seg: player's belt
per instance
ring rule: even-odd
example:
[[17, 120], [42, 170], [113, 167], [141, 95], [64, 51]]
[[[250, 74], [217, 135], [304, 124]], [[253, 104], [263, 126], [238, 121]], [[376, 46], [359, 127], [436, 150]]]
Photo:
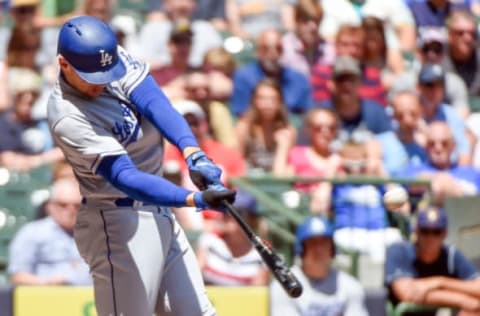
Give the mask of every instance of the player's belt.
[[144, 205], [142, 206], [149, 205], [153, 205], [152, 203], [146, 202], [137, 201], [131, 198], [127, 198], [129, 197], [125, 198], [120, 198], [116, 200], [114, 202], [117, 207], [130, 207]]
[[[126, 198], [119, 198], [113, 201], [114, 205], [118, 207], [130, 207], [137, 206], [135, 207], [141, 206], [154, 205], [153, 203], [138, 201], [128, 197], [124, 197]], [[81, 203], [83, 204], [87, 204], [87, 199], [85, 198], [83, 198]]]

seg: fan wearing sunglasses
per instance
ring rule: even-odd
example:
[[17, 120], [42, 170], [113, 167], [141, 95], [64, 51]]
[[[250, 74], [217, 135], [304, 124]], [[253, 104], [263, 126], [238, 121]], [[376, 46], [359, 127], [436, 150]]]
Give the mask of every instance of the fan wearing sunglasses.
[[406, 177], [426, 179], [430, 179], [432, 184], [433, 198], [437, 203], [441, 204], [446, 197], [474, 195], [480, 193], [480, 172], [476, 169], [470, 166], [461, 166], [452, 162], [451, 157], [452, 153], [455, 149], [456, 143], [454, 139], [452, 131], [447, 123], [442, 121], [435, 121], [426, 126], [426, 149], [428, 161], [421, 164], [410, 163], [397, 174]]
[[[452, 307], [459, 310], [458, 315], [464, 316], [471, 315], [480, 315], [480, 275], [475, 269], [474, 265], [455, 247], [444, 243], [447, 233], [447, 215], [442, 208], [427, 206], [420, 209], [417, 213], [415, 219], [416, 224], [415, 231], [416, 242], [406, 241], [394, 244], [387, 249], [385, 272], [385, 281], [389, 291], [389, 299], [394, 304], [402, 302]], [[436, 311], [426, 312], [422, 310], [421, 315], [435, 315]]]
[[[436, 64], [443, 65], [445, 59], [448, 51], [447, 44], [447, 34], [443, 29], [433, 28], [423, 28], [419, 30], [416, 60], [412, 66], [412, 69], [403, 73], [397, 77], [392, 86], [393, 94], [397, 91], [403, 91], [409, 89], [415, 90], [418, 80], [418, 75], [423, 64]], [[444, 94], [443, 99], [446, 103], [451, 105], [462, 118], [466, 118], [470, 113], [469, 101], [467, 87], [462, 78], [456, 72], [445, 69], [444, 88]]]
[[457, 111], [450, 105], [444, 101], [445, 93], [445, 71], [443, 67], [438, 64], [433, 64], [429, 63], [423, 65], [418, 76], [418, 83], [417, 87], [420, 98], [423, 119], [427, 124], [438, 120], [446, 122], [449, 126], [452, 132], [456, 144], [455, 149], [452, 154], [452, 160], [461, 165], [470, 165], [472, 161], [472, 148], [476, 141], [472, 133], [467, 129], [464, 121]]

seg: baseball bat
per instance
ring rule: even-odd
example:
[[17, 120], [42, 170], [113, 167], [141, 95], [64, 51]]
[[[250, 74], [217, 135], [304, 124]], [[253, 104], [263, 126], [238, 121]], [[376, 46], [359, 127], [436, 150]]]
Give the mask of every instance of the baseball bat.
[[299, 281], [286, 265], [283, 259], [262, 241], [260, 237], [256, 235], [239, 214], [232, 204], [227, 201], [223, 201], [224, 204], [227, 211], [237, 222], [256, 249], [271, 272], [282, 286], [289, 296], [296, 298], [302, 294], [303, 288]]

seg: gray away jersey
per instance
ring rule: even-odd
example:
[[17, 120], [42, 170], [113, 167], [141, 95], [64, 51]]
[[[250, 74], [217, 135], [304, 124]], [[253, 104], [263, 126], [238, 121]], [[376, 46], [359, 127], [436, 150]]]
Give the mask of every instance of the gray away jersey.
[[119, 55], [127, 69], [125, 76], [119, 80], [109, 84], [98, 98], [91, 99], [80, 93], [67, 84], [60, 75], [48, 103], [48, 123], [56, 144], [61, 148], [69, 162], [72, 166], [80, 184], [80, 191], [87, 201], [100, 204], [113, 203], [114, 199], [125, 197], [124, 193], [116, 189], [96, 171], [103, 157], [127, 153], [139, 170], [153, 174], [160, 174], [163, 154], [162, 137], [153, 125], [145, 118], [140, 116], [135, 107], [129, 100], [130, 93], [149, 74], [149, 68], [147, 64], [140, 62], [127, 53], [123, 48], [118, 47]]

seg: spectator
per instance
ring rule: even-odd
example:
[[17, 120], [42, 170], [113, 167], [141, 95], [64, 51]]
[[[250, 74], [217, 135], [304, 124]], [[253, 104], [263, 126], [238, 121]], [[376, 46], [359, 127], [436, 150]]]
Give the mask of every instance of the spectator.
[[[342, 169], [342, 161], [340, 156], [335, 150], [334, 145], [338, 130], [338, 123], [336, 114], [332, 111], [328, 109], [316, 107], [308, 111], [305, 117], [303, 126], [305, 129], [307, 140], [307, 145], [295, 145], [288, 153], [287, 159], [283, 165], [279, 166], [276, 175], [281, 176], [322, 177], [332, 178]], [[326, 214], [328, 206], [324, 203], [328, 200], [325, 196], [331, 193], [330, 183], [326, 182], [308, 184], [300, 183], [296, 184], [296, 189], [310, 195], [311, 197], [310, 207], [312, 212], [317, 213]]]
[[251, 98], [252, 92], [260, 81], [264, 78], [269, 78], [277, 81], [281, 88], [281, 92], [288, 111], [296, 113], [301, 113], [307, 110], [312, 105], [311, 94], [311, 88], [307, 78], [303, 75], [295, 71], [291, 67], [280, 65], [280, 59], [283, 49], [280, 33], [274, 30], [268, 30], [263, 32], [258, 36], [257, 43], [257, 56], [255, 61], [236, 70], [233, 77], [234, 84], [234, 88], [230, 103], [231, 110], [235, 116], [242, 116], [248, 108]]
[[317, 107], [308, 111], [305, 117], [303, 126], [306, 131], [308, 145], [296, 145], [289, 151], [287, 159], [284, 166], [278, 168], [280, 173], [278, 175], [316, 176], [321, 177], [332, 177], [340, 166], [340, 158], [334, 149], [334, 141], [337, 135], [338, 127], [337, 117], [335, 113], [329, 109]]
[[441, 28], [445, 27], [445, 22], [448, 16], [453, 12], [458, 10], [467, 11], [469, 10], [469, 4], [464, 0], [457, 1], [443, 0], [426, 0], [420, 1], [411, 1], [409, 5], [416, 23], [417, 31], [422, 31], [423, 28], [428, 27], [432, 27]]
[[171, 58], [170, 62], [158, 67], [152, 68], [151, 73], [156, 82], [161, 86], [167, 96], [172, 99], [181, 99], [185, 97], [185, 76], [191, 67], [188, 65], [188, 57], [191, 51], [193, 33], [190, 24], [187, 20], [182, 20], [174, 23], [169, 36], [168, 48]]
[[446, 70], [456, 73], [463, 79], [468, 89], [469, 95], [477, 96], [480, 95], [480, 54], [476, 48], [478, 43], [477, 38], [477, 25], [474, 17], [467, 12], [461, 11], [456, 11], [447, 19], [448, 39], [448, 53], [445, 62], [445, 66]]
[[393, 114], [396, 138], [390, 138], [384, 141], [381, 136], [379, 137], [382, 147], [382, 153], [384, 164], [389, 174], [396, 174], [408, 165], [418, 165], [427, 161], [427, 155], [425, 149], [425, 136], [419, 130], [420, 121], [422, 116], [420, 102], [418, 97], [415, 92], [409, 91], [399, 91], [393, 95], [391, 105]]
[[[419, 63], [414, 63], [410, 71], [404, 73], [397, 77], [390, 92], [394, 94], [397, 91], [414, 90], [417, 85], [418, 77], [422, 64], [442, 64], [445, 58], [447, 50], [446, 39], [446, 32], [433, 28], [423, 28], [419, 34], [417, 55]], [[467, 88], [462, 78], [452, 71], [445, 71], [445, 78], [444, 83], [445, 93], [444, 100], [446, 104], [451, 104], [462, 118], [466, 118], [470, 113], [468, 94]]]
[[277, 30], [278, 32], [291, 31], [294, 29], [293, 7], [290, 0], [271, 1], [267, 0], [227, 0], [227, 18], [230, 32], [235, 35], [245, 39], [256, 40], [258, 35], [268, 30]]
[[58, 29], [54, 27], [46, 27], [42, 21], [40, 9], [41, 0], [12, 0], [10, 3], [10, 13], [14, 27], [5, 29], [6, 35], [0, 39], [6, 41], [0, 43], [0, 59], [6, 59], [8, 64], [12, 66], [25, 67], [41, 71], [54, 65], [56, 54], [56, 42]]
[[[333, 69], [333, 79], [328, 84], [332, 97], [326, 102], [321, 104], [321, 106], [332, 109], [337, 113], [339, 121], [339, 140], [344, 141], [354, 138], [362, 138], [364, 134], [373, 134], [377, 135], [385, 133], [384, 138], [393, 137], [391, 122], [383, 107], [373, 101], [367, 100], [359, 96], [360, 77], [361, 71], [358, 62], [351, 57], [343, 56], [336, 59]], [[368, 150], [369, 156], [368, 160], [370, 165], [375, 169], [374, 164], [381, 162], [381, 147], [374, 141], [369, 142], [371, 148]]]
[[[225, 0], [196, 0], [195, 10], [192, 17], [192, 20], [202, 20], [210, 22], [214, 27], [220, 31], [225, 31], [227, 28], [226, 15]], [[153, 21], [158, 20], [162, 20], [166, 18], [164, 13], [163, 0], [148, 0], [148, 11], [147, 20]]]
[[41, 78], [37, 73], [29, 69], [17, 69], [11, 73], [9, 84], [13, 102], [13, 108], [0, 114], [0, 133], [5, 136], [0, 143], [0, 165], [13, 170], [28, 171], [37, 167], [55, 162], [64, 157], [59, 148], [53, 146], [53, 142], [45, 120], [36, 121], [32, 116], [32, 108], [39, 95], [41, 86]]
[[[189, 100], [182, 100], [172, 103], [176, 110], [184, 116], [198, 142], [200, 147], [222, 170], [222, 181], [227, 185], [229, 177], [243, 176], [246, 171], [246, 163], [242, 155], [236, 148], [229, 147], [213, 139], [209, 133], [209, 126], [206, 114], [200, 105], [193, 101]], [[186, 163], [181, 152], [171, 144], [167, 143], [164, 154], [165, 166], [165, 173], [170, 175], [180, 185], [193, 190], [197, 187], [191, 181]], [[192, 231], [211, 231], [215, 229], [217, 220], [220, 214], [214, 211], [207, 211], [199, 212], [185, 211], [181, 208], [177, 208], [175, 213], [183, 228]]]
[[[382, 83], [381, 70], [374, 67], [364, 65], [363, 62], [366, 40], [364, 31], [362, 27], [358, 26], [343, 25], [340, 28], [335, 39], [335, 49], [337, 57], [351, 57], [360, 63], [361, 76], [359, 92], [362, 97], [366, 99], [372, 100], [382, 105], [386, 105], [386, 99], [387, 93], [385, 88]], [[328, 85], [328, 81], [332, 79], [333, 67], [330, 65], [325, 65], [321, 64], [315, 66], [312, 71], [311, 81], [313, 90], [313, 99], [317, 102], [323, 102], [329, 99], [331, 96]]]
[[198, 67], [202, 64], [205, 54], [210, 48], [221, 46], [222, 41], [220, 35], [208, 21], [200, 20], [193, 20], [193, 15], [196, 5], [196, 1], [192, 0], [176, 1], [178, 0], [163, 0], [163, 8], [166, 18], [162, 20], [149, 20], [142, 26], [139, 39], [143, 58], [150, 63], [153, 68], [169, 63], [172, 57], [167, 48], [169, 35], [175, 23], [179, 21], [186, 20], [190, 21], [193, 38], [191, 50], [188, 60], [188, 64], [193, 67]]
[[283, 52], [281, 60], [282, 64], [290, 66], [295, 70], [303, 74], [307, 77], [310, 77], [313, 67], [318, 64], [324, 64], [329, 65], [333, 63], [334, 57], [334, 51], [331, 44], [323, 40], [318, 31], [323, 15], [323, 11], [319, 1], [313, 0], [299, 0], [295, 7], [295, 29], [283, 35], [282, 40]]
[[[480, 277], [472, 263], [454, 246], [443, 244], [447, 234], [447, 217], [443, 209], [435, 207], [428, 207], [418, 211], [416, 218], [416, 242], [406, 241], [392, 245], [387, 249], [387, 259], [385, 267], [385, 283], [389, 290], [390, 300], [395, 304], [402, 302], [407, 302], [440, 306], [449, 306], [461, 310], [457, 315], [478, 315], [480, 311]], [[434, 311], [428, 315], [435, 315]], [[427, 315], [424, 311], [423, 315]]]
[[413, 17], [408, 7], [403, 0], [391, 0], [387, 1], [379, 0], [367, 0], [363, 1], [345, 0], [323, 0], [322, 3], [325, 13], [325, 18], [322, 22], [320, 31], [324, 38], [332, 40], [336, 37], [338, 31], [342, 25], [353, 25], [357, 26], [361, 24], [361, 19], [365, 16], [374, 16], [383, 20], [386, 24], [387, 42], [388, 47], [398, 49], [403, 53], [413, 52], [415, 45], [415, 25]]
[[2, 112], [6, 111], [9, 107], [9, 98], [7, 89], [8, 85], [8, 70], [6, 61], [0, 58], [0, 112]]
[[477, 195], [480, 191], [480, 173], [472, 167], [468, 166], [461, 166], [451, 161], [451, 157], [456, 145], [452, 130], [446, 122], [438, 121], [434, 121], [427, 126], [426, 133], [426, 148], [428, 161], [419, 165], [409, 164], [397, 174], [406, 177], [417, 178], [430, 180], [434, 200], [437, 204], [441, 205], [446, 197]]
[[404, 62], [400, 50], [387, 47], [386, 36], [383, 21], [377, 17], [371, 16], [365, 16], [362, 20], [362, 25], [365, 35], [365, 39], [363, 59], [363, 64], [367, 67], [371, 67], [380, 70], [382, 84], [386, 87], [390, 87], [394, 79], [394, 76], [398, 75], [404, 71]]
[[[382, 203], [382, 196], [384, 189], [382, 185], [360, 184], [330, 184], [331, 194], [324, 194], [325, 203], [335, 219], [335, 229], [334, 239], [336, 245], [348, 251], [356, 251], [366, 255], [374, 262], [383, 262], [385, 258], [385, 252], [386, 246], [401, 239], [400, 230], [389, 226], [387, 212]], [[356, 177], [384, 177], [385, 173], [380, 164], [376, 170], [368, 169], [367, 158], [368, 143], [364, 140], [363, 142], [350, 141], [343, 144], [339, 152], [342, 159], [342, 169], [335, 175], [339, 177], [343, 176]]]
[[331, 263], [335, 253], [335, 247], [332, 239], [333, 233], [333, 225], [323, 217], [316, 216], [308, 218], [297, 228], [295, 246], [295, 254], [301, 258], [301, 264], [292, 267], [292, 271], [303, 285], [303, 293], [299, 298], [293, 299], [287, 296], [280, 284], [275, 280], [270, 286], [270, 298], [271, 316], [327, 315], [362, 316], [369, 315], [364, 304], [365, 293], [359, 282], [351, 276], [334, 268]]
[[[201, 148], [223, 171], [222, 175], [225, 181], [230, 177], [240, 176], [244, 174], [246, 169], [245, 161], [238, 150], [229, 147], [211, 138], [208, 132], [209, 128], [205, 113], [199, 104], [193, 101], [187, 100], [174, 102], [173, 105], [177, 111], [183, 115], [188, 123]], [[165, 153], [165, 161], [174, 160], [179, 162], [181, 171], [185, 174], [184, 179], [189, 182], [188, 169], [181, 152], [171, 146], [167, 146]], [[194, 188], [193, 183], [188, 183], [189, 187]]]
[[[250, 285], [263, 286], [267, 285], [269, 278], [269, 273], [261, 258], [234, 218], [227, 213], [224, 213], [219, 224], [220, 229], [217, 234], [211, 233], [203, 233], [198, 240], [196, 252], [199, 264], [206, 284], [224, 286], [246, 286]], [[234, 206], [239, 213], [249, 226], [258, 234], [260, 233], [261, 223], [255, 199], [249, 193], [239, 190], [237, 193]]]
[[85, 0], [82, 4], [82, 10], [84, 14], [95, 17], [109, 24], [113, 16], [114, 2], [113, 0]]
[[49, 201], [47, 205], [48, 217], [28, 223], [19, 230], [10, 244], [8, 272], [14, 285], [91, 285], [91, 278], [88, 267], [78, 253], [73, 236], [73, 230], [81, 199], [77, 183], [73, 178], [58, 180], [53, 184]]
[[465, 123], [455, 109], [451, 106], [444, 103], [445, 93], [445, 72], [442, 66], [437, 64], [424, 64], [419, 72], [418, 81], [418, 89], [422, 107], [422, 117], [424, 121], [423, 126], [436, 120], [444, 121], [449, 125], [454, 137], [456, 145], [455, 151], [452, 156], [453, 160], [460, 165], [467, 165], [471, 164], [472, 158], [472, 147], [469, 141], [470, 134], [467, 131]]
[[278, 173], [281, 166], [283, 166], [289, 151], [296, 142], [297, 133], [295, 127], [288, 122], [288, 113], [284, 104], [280, 88], [275, 82], [269, 79], [264, 79], [258, 83], [253, 92], [250, 109], [238, 120], [236, 127], [236, 133], [240, 149], [247, 161], [249, 173], [263, 172], [269, 172]]
[[[0, 112], [5, 111], [9, 106], [7, 86], [7, 75], [8, 71], [7, 66], [7, 62], [4, 54], [0, 54]], [[7, 1], [0, 1], [0, 25], [3, 25], [5, 13], [8, 3]], [[8, 37], [8, 33], [6, 28], [0, 27], [0, 43], [5, 43], [7, 42], [4, 38]]]
[[236, 138], [232, 116], [227, 105], [217, 100], [213, 99], [211, 91], [211, 87], [215, 84], [211, 75], [200, 70], [191, 71], [186, 77], [185, 87], [187, 99], [197, 102], [205, 113], [209, 128], [210, 135], [216, 140], [227, 146], [236, 148], [239, 146]]
[[202, 68], [209, 76], [210, 89], [211, 99], [225, 103], [228, 102], [233, 91], [233, 82], [232, 77], [237, 66], [235, 60], [231, 54], [222, 47], [210, 49], [206, 54]]

